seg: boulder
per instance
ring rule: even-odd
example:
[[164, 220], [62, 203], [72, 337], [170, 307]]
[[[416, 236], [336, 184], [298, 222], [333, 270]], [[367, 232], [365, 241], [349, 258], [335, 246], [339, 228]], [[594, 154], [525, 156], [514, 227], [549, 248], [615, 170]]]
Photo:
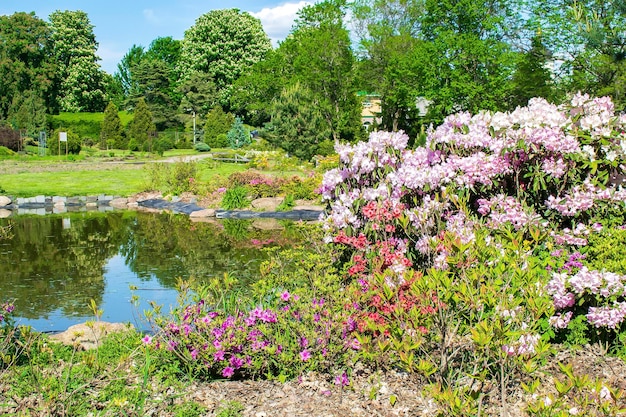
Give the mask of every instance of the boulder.
[[99, 346], [106, 335], [111, 333], [127, 331], [134, 328], [131, 324], [100, 322], [89, 322], [71, 326], [65, 331], [61, 333], [51, 335], [50, 339], [66, 345], [78, 345], [80, 349], [86, 350], [93, 349]]
[[0, 209], [0, 218], [7, 218], [11, 216], [13, 211], [5, 209]]
[[112, 200], [109, 203], [110, 206], [115, 208], [122, 209], [126, 208], [128, 204], [128, 198], [116, 198]]
[[191, 212], [189, 215], [192, 218], [198, 218], [215, 217], [215, 210], [213, 209], [202, 209], [204, 210], [199, 210]]
[[5, 196], [0, 196], [0, 207], [5, 207], [11, 204], [12, 202], [12, 201], [9, 197]]
[[254, 209], [268, 211], [276, 211], [279, 205], [282, 203], [283, 199], [282, 197], [269, 197], [263, 198], [256, 199], [251, 202], [251, 205]]

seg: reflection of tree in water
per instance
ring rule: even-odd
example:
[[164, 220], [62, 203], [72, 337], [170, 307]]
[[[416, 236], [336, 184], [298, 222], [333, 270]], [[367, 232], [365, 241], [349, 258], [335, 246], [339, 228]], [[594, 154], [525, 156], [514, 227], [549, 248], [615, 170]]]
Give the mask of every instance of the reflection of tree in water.
[[[216, 276], [221, 277], [225, 271], [238, 278], [244, 285], [257, 277], [260, 263], [266, 258], [258, 242], [284, 243], [293, 239], [287, 233], [274, 230], [254, 230], [249, 222], [234, 220], [223, 223], [192, 223], [187, 216], [116, 211], [107, 213], [79, 213], [30, 217], [20, 216], [11, 218], [11, 236], [0, 240], [0, 301], [16, 299], [16, 311], [19, 316], [29, 319], [46, 318], [52, 311], [61, 310], [64, 316], [90, 316], [89, 300], [94, 299], [98, 304], [102, 304], [105, 287], [104, 268], [109, 259], [120, 252], [125, 258], [130, 269], [142, 279], [149, 280], [154, 276], [164, 288], [174, 288], [177, 278], [195, 278], [202, 282]], [[0, 219], [0, 226], [6, 225], [8, 220]]]
[[105, 284], [103, 278], [104, 266], [111, 257], [116, 254], [125, 230], [121, 225], [124, 220], [121, 213], [110, 214], [94, 213], [76, 213], [69, 215], [52, 215], [32, 217], [20, 216], [11, 218], [12, 236], [0, 242], [0, 265], [12, 265], [12, 268], [5, 268], [0, 279], [0, 293], [3, 299], [15, 299], [16, 309], [20, 316], [31, 319], [43, 317], [60, 308], [66, 316], [90, 315], [89, 300], [94, 299], [97, 303], [101, 302]]
[[[258, 276], [259, 265], [265, 257], [264, 252], [250, 242], [254, 239], [277, 240], [278, 231], [248, 231], [242, 234], [241, 227], [235, 237], [228, 234], [221, 223], [216, 222], [206, 223], [192, 223], [187, 216], [165, 214], [157, 215], [139, 212], [127, 241], [123, 244], [120, 252], [124, 255], [129, 268], [142, 279], [148, 280], [154, 275], [163, 287], [174, 288], [177, 278], [187, 279], [192, 278], [202, 281], [215, 276], [222, 276], [225, 271], [244, 281], [249, 281]], [[238, 220], [239, 226], [248, 228], [251, 224]]]

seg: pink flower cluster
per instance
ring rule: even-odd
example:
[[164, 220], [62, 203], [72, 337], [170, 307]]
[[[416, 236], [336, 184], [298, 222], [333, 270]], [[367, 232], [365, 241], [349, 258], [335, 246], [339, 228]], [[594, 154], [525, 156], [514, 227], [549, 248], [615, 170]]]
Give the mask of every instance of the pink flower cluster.
[[[546, 291], [552, 298], [556, 310], [564, 310], [572, 308], [576, 305], [577, 300], [587, 298], [594, 301], [589, 307], [586, 316], [588, 322], [596, 327], [616, 328], [623, 322], [626, 315], [626, 276], [604, 271], [590, 270], [583, 265], [575, 274], [571, 275], [566, 272], [553, 272], [552, 277], [546, 287]], [[549, 320], [555, 328], [563, 329], [567, 327], [572, 316], [572, 311], [559, 312]], [[595, 303], [605, 304], [599, 306]]]
[[[330, 243], [340, 231], [349, 238], [363, 234], [370, 243], [386, 238], [393, 242], [406, 242], [408, 259], [419, 259], [427, 268], [435, 259], [442, 268], [445, 264], [446, 253], [435, 250], [441, 231], [455, 233], [464, 242], [470, 241], [481, 217], [486, 219], [489, 228], [497, 228], [508, 223], [518, 230], [530, 226], [544, 228], [556, 227], [551, 234], [562, 244], [586, 244], [585, 236], [574, 230], [559, 230], [560, 226], [567, 224], [572, 216], [583, 216], [603, 203], [624, 209], [626, 190], [615, 186], [602, 186], [595, 175], [622, 172], [625, 160], [626, 141], [621, 132], [626, 131], [626, 118], [615, 117], [610, 99], [589, 97], [577, 93], [567, 105], [556, 106], [540, 98], [531, 99], [528, 105], [507, 113], [481, 112], [475, 115], [460, 113], [448, 116], [440, 126], [429, 129], [425, 146], [413, 150], [407, 149], [408, 137], [402, 132], [373, 132], [368, 141], [352, 145], [336, 144], [341, 166], [325, 173], [320, 192], [330, 209], [322, 216]], [[382, 217], [381, 208], [395, 211], [391, 217]], [[376, 245], [369, 245], [361, 250], [369, 254]], [[605, 160], [594, 160], [604, 154]], [[461, 202], [458, 195], [466, 196]]]

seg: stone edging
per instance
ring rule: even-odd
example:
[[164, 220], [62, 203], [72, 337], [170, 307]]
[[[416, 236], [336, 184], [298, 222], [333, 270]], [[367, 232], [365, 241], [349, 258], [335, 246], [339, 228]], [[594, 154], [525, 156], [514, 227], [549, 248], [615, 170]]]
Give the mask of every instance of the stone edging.
[[[39, 215], [86, 211], [110, 211], [116, 209], [130, 209], [166, 211], [185, 214], [195, 219], [208, 218], [229, 218], [236, 219], [269, 218], [300, 220], [317, 220], [323, 209], [322, 207], [307, 205], [297, 206], [289, 211], [277, 211], [271, 207], [266, 207], [266, 211], [258, 211], [236, 210], [232, 211], [209, 209], [198, 206], [193, 198], [188, 201], [183, 201], [175, 196], [171, 201], [163, 199], [162, 195], [157, 192], [139, 193], [130, 197], [123, 197], [108, 195], [68, 197], [54, 196], [39, 196], [26, 198], [20, 197], [0, 196], [0, 218], [8, 217], [15, 213], [19, 215], [26, 214], [35, 214]], [[258, 199], [259, 202], [267, 203], [266, 199]], [[252, 207], [257, 207], [255, 204], [256, 200], [252, 202]]]

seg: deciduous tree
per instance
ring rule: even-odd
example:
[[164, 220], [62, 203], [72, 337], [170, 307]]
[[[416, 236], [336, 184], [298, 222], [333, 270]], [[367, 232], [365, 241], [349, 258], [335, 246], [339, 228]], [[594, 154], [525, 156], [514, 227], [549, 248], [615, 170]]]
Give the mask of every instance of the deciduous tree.
[[58, 98], [62, 110], [72, 112], [86, 111], [90, 112], [103, 111], [106, 104], [104, 74], [100, 67], [96, 53], [98, 45], [93, 30], [93, 26], [85, 12], [79, 11], [55, 11], [49, 17], [52, 27], [53, 56], [58, 66], [59, 87]]
[[183, 80], [189, 78], [193, 72], [198, 71], [208, 73], [213, 79], [217, 87], [222, 106], [228, 106], [233, 82], [253, 65], [265, 57], [266, 53], [271, 49], [270, 41], [263, 29], [260, 20], [245, 12], [241, 12], [237, 9], [222, 9], [209, 12], [199, 17], [193, 26], [186, 31], [183, 39], [180, 63], [181, 76]]

